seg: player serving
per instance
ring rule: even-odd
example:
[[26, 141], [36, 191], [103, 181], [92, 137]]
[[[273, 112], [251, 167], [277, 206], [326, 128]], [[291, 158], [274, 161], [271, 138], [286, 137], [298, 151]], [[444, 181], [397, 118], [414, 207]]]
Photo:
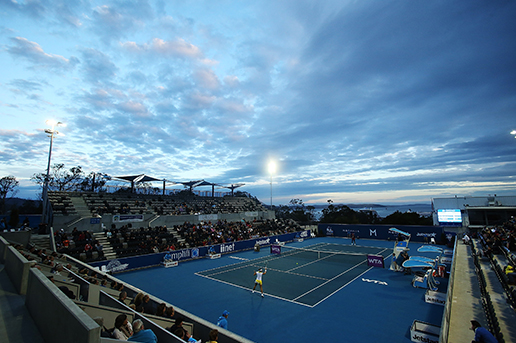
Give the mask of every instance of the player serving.
[[262, 283], [262, 279], [263, 275], [265, 275], [267, 271], [267, 269], [266, 267], [264, 271], [261, 267], [259, 270], [254, 272], [254, 274], [256, 277], [255, 283], [253, 288], [252, 293], [254, 293], [257, 285], [259, 284], [260, 286], [261, 296], [264, 297]]

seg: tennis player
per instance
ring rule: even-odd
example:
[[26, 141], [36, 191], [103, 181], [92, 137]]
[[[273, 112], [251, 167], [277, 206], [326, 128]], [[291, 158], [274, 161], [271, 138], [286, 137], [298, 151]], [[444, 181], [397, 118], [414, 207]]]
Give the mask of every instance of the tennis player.
[[264, 271], [261, 267], [259, 270], [254, 272], [254, 274], [256, 277], [255, 283], [253, 288], [252, 293], [254, 293], [257, 285], [259, 284], [260, 286], [261, 296], [264, 297], [262, 283], [262, 279], [263, 275], [265, 275], [267, 271], [267, 269], [266, 267]]

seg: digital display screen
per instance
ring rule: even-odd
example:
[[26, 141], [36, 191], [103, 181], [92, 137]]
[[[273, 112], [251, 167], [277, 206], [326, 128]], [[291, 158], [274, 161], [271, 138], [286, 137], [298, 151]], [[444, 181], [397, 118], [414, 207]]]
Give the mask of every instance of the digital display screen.
[[437, 212], [438, 220], [439, 224], [444, 225], [448, 224], [449, 225], [461, 225], [462, 223], [462, 218], [460, 209], [438, 209]]

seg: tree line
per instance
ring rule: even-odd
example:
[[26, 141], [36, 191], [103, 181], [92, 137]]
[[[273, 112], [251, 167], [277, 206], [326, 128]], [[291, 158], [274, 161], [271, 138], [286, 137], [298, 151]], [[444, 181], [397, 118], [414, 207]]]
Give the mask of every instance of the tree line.
[[[402, 213], [398, 211], [384, 218], [379, 217], [375, 211], [356, 211], [345, 205], [334, 205], [332, 200], [328, 200], [328, 206], [322, 210], [321, 218], [316, 218], [315, 207], [304, 203], [302, 199], [291, 199], [288, 205], [273, 206], [277, 218], [294, 220], [301, 223], [319, 222], [324, 223], [359, 224], [423, 225], [432, 225], [432, 218], [419, 215], [418, 213]], [[106, 191], [106, 183], [112, 179], [108, 174], [96, 172], [85, 173], [81, 166], [74, 167], [67, 169], [64, 164], [54, 164], [51, 168], [48, 179], [48, 191]], [[11, 198], [18, 192], [19, 183], [13, 175], [0, 178], [0, 214], [6, 213], [6, 199], [9, 194]], [[26, 199], [26, 203], [10, 208], [20, 214], [34, 214], [41, 213], [41, 203]], [[34, 173], [30, 180], [43, 188], [47, 179], [46, 173]], [[257, 201], [258, 199], [246, 192], [237, 192], [235, 196], [249, 197]], [[137, 185], [141, 188], [147, 189], [150, 195], [155, 189], [144, 183]]]
[[[48, 191], [105, 191], [105, 184], [112, 178], [108, 175], [103, 173], [93, 172], [86, 174], [83, 170], [81, 166], [78, 166], [67, 169], [64, 164], [54, 164], [50, 170], [48, 178]], [[42, 212], [42, 206], [40, 201], [26, 200], [24, 202], [16, 201], [12, 201], [10, 207], [7, 206], [7, 198], [13, 198], [18, 192], [19, 182], [13, 174], [0, 178], [0, 214], [4, 214], [11, 211], [11, 216], [19, 214], [38, 214]], [[46, 173], [34, 173], [30, 180], [43, 188], [47, 179]]]
[[424, 216], [414, 212], [403, 212], [397, 211], [384, 218], [379, 217], [375, 211], [356, 211], [345, 205], [334, 205], [332, 199], [328, 200], [328, 206], [322, 210], [321, 218], [316, 218], [315, 211], [315, 207], [310, 205], [305, 205], [301, 199], [292, 199], [288, 205], [281, 205], [275, 208], [277, 218], [288, 219], [292, 219], [301, 223], [309, 223], [313, 222], [347, 224], [377, 224], [400, 225], [434, 225], [431, 216]]

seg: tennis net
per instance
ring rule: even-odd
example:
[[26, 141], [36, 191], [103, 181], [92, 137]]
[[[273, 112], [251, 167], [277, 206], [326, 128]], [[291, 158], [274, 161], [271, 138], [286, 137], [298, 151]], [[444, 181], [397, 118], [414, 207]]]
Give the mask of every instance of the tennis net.
[[376, 254], [381, 253], [382, 249], [372, 248], [374, 249], [362, 250], [358, 249], [354, 250], [349, 250], [343, 251], [343, 250], [312, 248], [304, 248], [294, 247], [283, 245], [285, 246], [271, 246], [271, 253], [278, 254], [285, 256], [291, 256], [302, 259], [311, 259], [344, 258], [344, 259], [352, 257], [357, 258], [362, 258], [365, 260], [369, 254]]

